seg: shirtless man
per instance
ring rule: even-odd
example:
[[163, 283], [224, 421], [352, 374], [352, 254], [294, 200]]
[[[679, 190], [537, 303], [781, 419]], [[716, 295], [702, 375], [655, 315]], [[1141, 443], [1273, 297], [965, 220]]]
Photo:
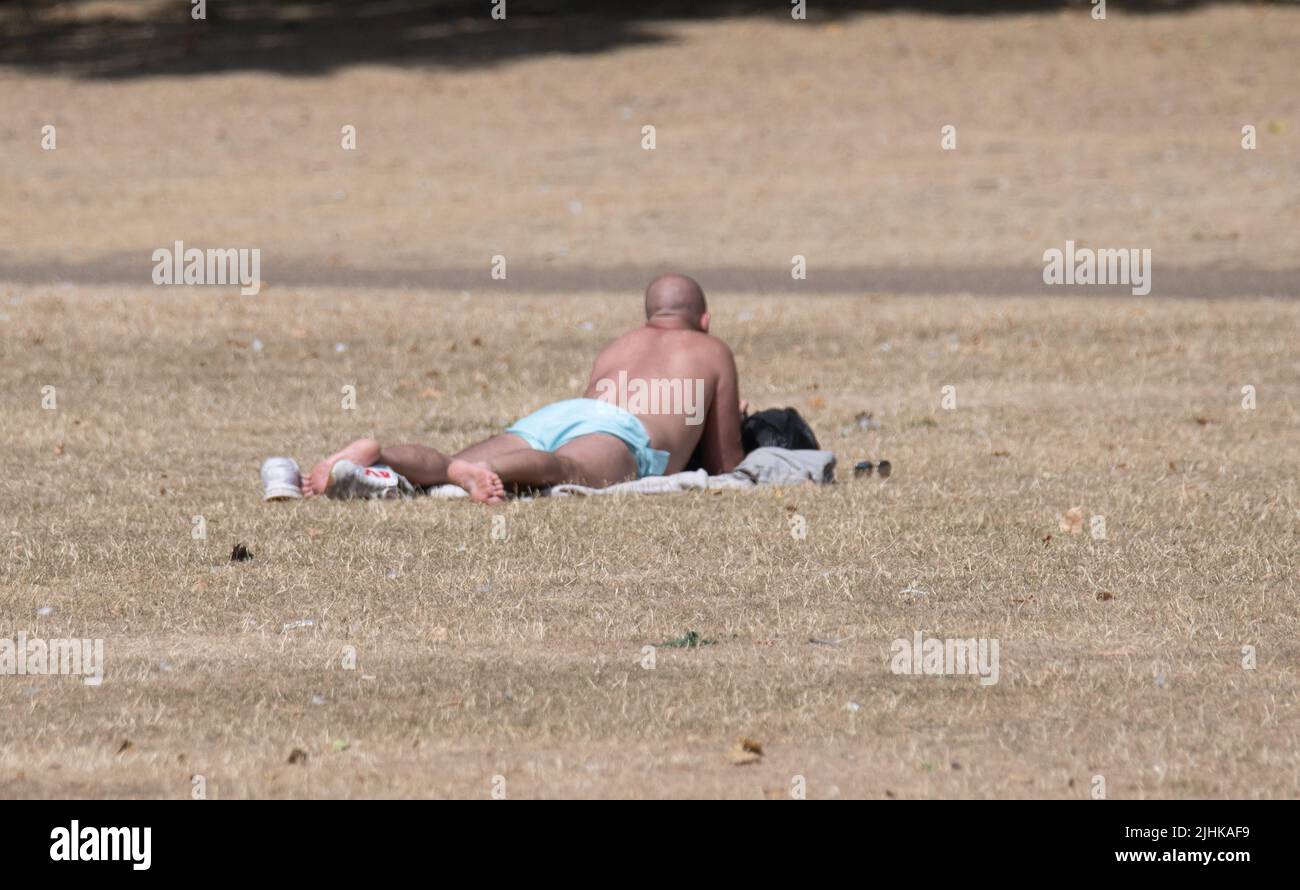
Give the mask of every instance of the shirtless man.
[[699, 445], [702, 465], [711, 475], [731, 471], [743, 458], [740, 429], [745, 405], [739, 400], [736, 366], [730, 348], [708, 333], [710, 319], [703, 291], [691, 277], [669, 273], [653, 280], [645, 292], [646, 323], [608, 344], [595, 360], [583, 398], [553, 403], [518, 421], [504, 432], [449, 456], [426, 446], [409, 444], [385, 447], [373, 439], [361, 439], [317, 464], [302, 484], [306, 496], [323, 495], [349, 473], [365, 487], [356, 470], [377, 464], [386, 465], [419, 487], [449, 483], [463, 487], [476, 502], [501, 503], [508, 488], [540, 488], [569, 482], [597, 488], [644, 476], [671, 474], [683, 469]]

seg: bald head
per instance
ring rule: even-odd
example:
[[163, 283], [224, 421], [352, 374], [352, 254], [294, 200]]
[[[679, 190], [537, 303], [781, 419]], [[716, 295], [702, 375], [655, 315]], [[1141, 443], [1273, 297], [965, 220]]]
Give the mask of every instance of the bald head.
[[669, 324], [707, 331], [707, 305], [704, 294], [698, 283], [688, 276], [671, 273], [659, 276], [652, 281], [645, 292], [645, 309], [647, 321], [654, 324]]

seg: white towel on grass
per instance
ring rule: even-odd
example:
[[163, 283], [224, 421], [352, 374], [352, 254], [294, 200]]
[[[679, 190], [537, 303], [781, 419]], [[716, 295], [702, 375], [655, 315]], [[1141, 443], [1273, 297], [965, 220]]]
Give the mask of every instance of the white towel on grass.
[[[748, 489], [763, 485], [789, 485], [807, 482], [832, 483], [836, 459], [831, 452], [816, 450], [795, 450], [764, 446], [749, 453], [735, 470], [728, 473], [710, 476], [705, 470], [686, 471], [664, 476], [649, 476], [600, 488], [571, 484], [558, 485], [540, 492], [541, 496], [555, 497], [624, 494], [654, 494], [719, 489]], [[430, 497], [443, 498], [468, 497], [468, 493], [460, 487], [449, 484], [427, 488], [426, 492]]]

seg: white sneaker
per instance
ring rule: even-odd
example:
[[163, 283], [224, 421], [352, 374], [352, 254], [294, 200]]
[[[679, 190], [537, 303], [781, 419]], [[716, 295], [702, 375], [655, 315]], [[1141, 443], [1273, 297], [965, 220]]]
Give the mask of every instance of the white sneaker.
[[414, 488], [406, 479], [387, 466], [379, 465], [362, 467], [348, 460], [338, 460], [332, 468], [325, 492], [327, 497], [339, 499], [358, 498], [390, 498], [414, 493]]
[[293, 459], [284, 457], [274, 457], [266, 459], [261, 468], [261, 477], [264, 489], [264, 500], [270, 501], [275, 500], [302, 499], [303, 495], [299, 465]]

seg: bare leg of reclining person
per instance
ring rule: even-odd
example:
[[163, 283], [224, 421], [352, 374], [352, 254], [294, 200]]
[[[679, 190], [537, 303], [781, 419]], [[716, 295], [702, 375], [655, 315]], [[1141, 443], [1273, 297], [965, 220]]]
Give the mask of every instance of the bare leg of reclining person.
[[525, 440], [517, 435], [510, 433], [501, 433], [467, 447], [454, 455], [454, 458], [464, 460], [473, 463], [484, 464], [491, 460], [504, 454], [516, 451], [525, 451], [532, 450]]
[[328, 484], [332, 467], [340, 460], [348, 460], [360, 466], [370, 466], [377, 462], [381, 449], [380, 443], [374, 439], [367, 438], [354, 441], [338, 452], [319, 461], [302, 480], [303, 493], [308, 497], [323, 495]]
[[[500, 503], [504, 497], [504, 487], [499, 477], [481, 463], [467, 460], [460, 456], [450, 457], [434, 449], [414, 444], [383, 447], [375, 439], [362, 439], [351, 444], [339, 452], [319, 462], [303, 481], [303, 491], [308, 497], [323, 495], [329, 483], [330, 473], [335, 463], [345, 459], [362, 466], [381, 464], [388, 466], [420, 487], [451, 483], [465, 489], [473, 500], [486, 503]], [[487, 445], [491, 439], [465, 451]], [[498, 443], [498, 449], [508, 443]], [[525, 446], [521, 439], [517, 445]]]
[[552, 453], [527, 448], [505, 452], [487, 460], [485, 464], [511, 489], [541, 488], [566, 483], [572, 483], [597, 488], [637, 478], [636, 462], [626, 444], [615, 436], [594, 432], [574, 439]]

